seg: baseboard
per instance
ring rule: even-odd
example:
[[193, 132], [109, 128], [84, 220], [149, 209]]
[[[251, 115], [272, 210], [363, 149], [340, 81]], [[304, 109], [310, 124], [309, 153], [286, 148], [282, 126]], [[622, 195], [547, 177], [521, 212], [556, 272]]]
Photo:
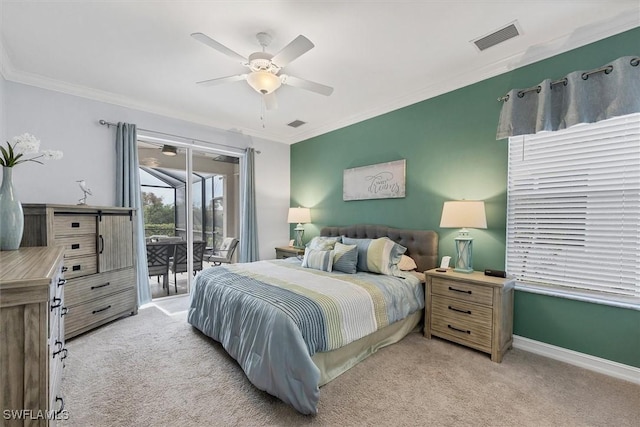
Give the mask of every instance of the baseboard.
[[544, 356], [613, 377], [640, 384], [640, 368], [627, 365], [601, 358], [567, 349], [516, 335], [513, 335], [513, 347], [519, 349]]

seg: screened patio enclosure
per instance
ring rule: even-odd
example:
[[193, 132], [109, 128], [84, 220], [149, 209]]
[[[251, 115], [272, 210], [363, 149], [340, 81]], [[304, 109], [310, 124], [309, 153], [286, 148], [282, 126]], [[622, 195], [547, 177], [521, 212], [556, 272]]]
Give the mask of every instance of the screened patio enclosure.
[[179, 236], [186, 240], [186, 216], [188, 211], [185, 203], [186, 189], [187, 184], [192, 186], [193, 234], [193, 241], [202, 240], [206, 242], [206, 246], [211, 248], [218, 247], [222, 239], [228, 235], [235, 235], [236, 223], [233, 213], [234, 201], [238, 199], [228, 192], [234, 185], [227, 185], [227, 175], [208, 172], [193, 172], [189, 180], [186, 171], [181, 170], [157, 167], [139, 166], [140, 182], [143, 194], [143, 204], [145, 211], [145, 238], [157, 235]]

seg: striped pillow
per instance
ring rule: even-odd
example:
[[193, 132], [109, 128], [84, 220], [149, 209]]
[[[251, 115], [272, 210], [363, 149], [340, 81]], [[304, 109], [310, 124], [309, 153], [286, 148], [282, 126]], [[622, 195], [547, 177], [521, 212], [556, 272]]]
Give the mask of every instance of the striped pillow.
[[333, 270], [340, 271], [351, 274], [355, 274], [357, 269], [356, 267], [358, 254], [357, 249], [357, 245], [346, 245], [336, 242], [334, 247]]
[[307, 248], [306, 247], [304, 257], [302, 263], [302, 267], [315, 269], [329, 272], [332, 271], [333, 255], [333, 251], [327, 251], [315, 250]]
[[358, 250], [357, 269], [361, 271], [377, 273], [388, 275], [395, 275], [399, 269], [397, 265], [406, 249], [406, 248], [394, 242], [390, 239], [386, 237], [375, 239], [356, 239], [343, 236], [343, 243], [349, 245], [357, 244]]

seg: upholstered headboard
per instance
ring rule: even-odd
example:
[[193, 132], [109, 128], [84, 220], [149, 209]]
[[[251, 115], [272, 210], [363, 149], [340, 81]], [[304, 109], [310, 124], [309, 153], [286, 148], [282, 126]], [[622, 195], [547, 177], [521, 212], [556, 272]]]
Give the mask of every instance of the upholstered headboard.
[[358, 225], [339, 227], [325, 227], [321, 229], [320, 236], [345, 236], [353, 238], [374, 238], [387, 237], [403, 246], [407, 248], [406, 254], [415, 260], [419, 271], [423, 272], [438, 266], [438, 237], [437, 232], [424, 230], [400, 229], [379, 225], [356, 224]]

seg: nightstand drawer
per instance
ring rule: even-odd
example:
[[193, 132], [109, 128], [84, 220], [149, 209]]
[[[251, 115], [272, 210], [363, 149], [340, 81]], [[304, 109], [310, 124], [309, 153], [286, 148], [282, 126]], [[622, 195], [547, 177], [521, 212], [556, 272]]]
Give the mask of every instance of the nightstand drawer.
[[432, 293], [435, 294], [470, 302], [491, 306], [493, 305], [493, 288], [484, 286], [480, 286], [469, 283], [465, 283], [458, 281], [439, 278], [434, 277], [432, 280]]
[[459, 300], [434, 295], [432, 303], [432, 332], [435, 334], [444, 334], [456, 337], [459, 340], [474, 344], [487, 350], [491, 350], [492, 330], [492, 309], [477, 304], [464, 302]]

